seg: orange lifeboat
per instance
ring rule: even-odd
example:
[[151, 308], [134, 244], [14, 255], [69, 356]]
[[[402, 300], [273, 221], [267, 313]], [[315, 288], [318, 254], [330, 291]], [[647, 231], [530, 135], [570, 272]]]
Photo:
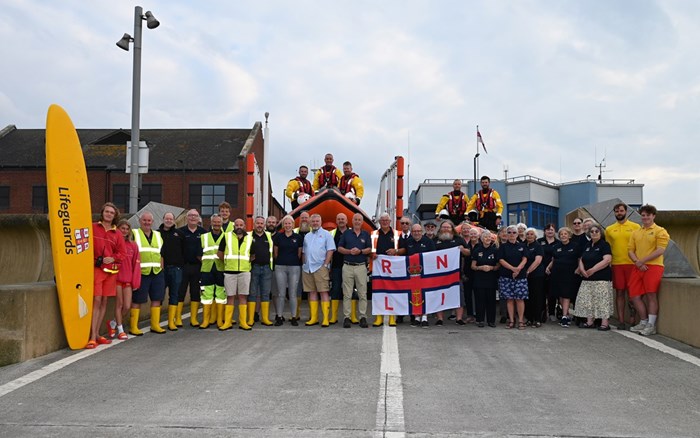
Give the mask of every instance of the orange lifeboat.
[[371, 232], [377, 228], [371, 218], [358, 206], [354, 202], [342, 195], [337, 188], [331, 187], [319, 190], [315, 195], [292, 211], [290, 214], [295, 220], [296, 227], [299, 225], [299, 216], [302, 211], [306, 211], [310, 214], [319, 214], [322, 219], [322, 226], [324, 229], [331, 230], [337, 227], [336, 222], [336, 216], [340, 213], [344, 213], [348, 219], [348, 227], [352, 227], [352, 218], [354, 214], [359, 213], [363, 215], [363, 229], [369, 232]]

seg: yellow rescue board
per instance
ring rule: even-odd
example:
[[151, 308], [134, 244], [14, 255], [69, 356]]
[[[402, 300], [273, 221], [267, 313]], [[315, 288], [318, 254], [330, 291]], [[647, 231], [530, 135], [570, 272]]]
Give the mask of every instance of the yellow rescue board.
[[64, 109], [57, 105], [51, 105], [48, 110], [46, 126], [46, 162], [49, 221], [54, 270], [62, 319], [68, 344], [71, 349], [83, 349], [88, 342], [92, 315], [93, 289], [93, 271], [94, 267], [91, 210], [87, 173], [79, 139], [73, 123]]

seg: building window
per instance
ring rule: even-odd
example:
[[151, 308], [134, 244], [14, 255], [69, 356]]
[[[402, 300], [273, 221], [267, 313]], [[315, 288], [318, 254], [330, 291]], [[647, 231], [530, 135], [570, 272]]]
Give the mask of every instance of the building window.
[[527, 226], [542, 229], [549, 223], [557, 223], [558, 219], [558, 208], [533, 202], [528, 203], [508, 204], [508, 225], [514, 225], [520, 222], [525, 223]]
[[[162, 184], [142, 184], [139, 194], [138, 210], [142, 208], [151, 201], [156, 202], [162, 202]], [[119, 208], [122, 213], [129, 211], [129, 184], [113, 184], [112, 193], [112, 202]]]
[[10, 187], [8, 186], [0, 186], [0, 210], [9, 210], [10, 206]]
[[218, 205], [222, 202], [226, 201], [230, 203], [233, 209], [238, 207], [238, 184], [222, 184], [218, 185], [212, 184], [191, 184], [189, 190], [189, 204], [191, 208], [198, 209], [204, 218], [218, 212]]
[[36, 213], [48, 213], [48, 212], [47, 186], [32, 186], [32, 211]]

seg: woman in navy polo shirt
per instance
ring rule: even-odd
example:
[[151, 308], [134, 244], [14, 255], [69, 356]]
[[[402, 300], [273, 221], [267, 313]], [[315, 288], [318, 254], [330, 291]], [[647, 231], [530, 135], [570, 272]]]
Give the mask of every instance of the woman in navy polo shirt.
[[[301, 258], [303, 243], [303, 237], [293, 231], [294, 225], [294, 219], [288, 215], [281, 220], [283, 232], [278, 232], [274, 237], [273, 241], [275, 268], [274, 273], [279, 293], [277, 297], [277, 312], [283, 313], [285, 298], [285, 291], [289, 291], [289, 296], [291, 315], [291, 325], [298, 326], [299, 315], [297, 313], [297, 289], [301, 273]], [[281, 315], [276, 315], [275, 321], [275, 325], [279, 326], [283, 324], [283, 320]]]
[[480, 237], [482, 243], [476, 246], [472, 251], [471, 256], [471, 267], [474, 274], [473, 284], [475, 297], [476, 319], [478, 327], [484, 327], [484, 315], [489, 327], [495, 327], [496, 303], [496, 292], [499, 266], [497, 254], [498, 249], [495, 244], [492, 233], [487, 230], [483, 230]]
[[541, 326], [541, 318], [544, 307], [544, 287], [545, 265], [542, 264], [544, 255], [543, 247], [537, 240], [536, 230], [533, 228], [528, 228], [525, 232], [525, 252], [527, 259], [527, 263], [525, 268], [528, 284], [528, 300], [525, 311], [529, 326], [537, 328]]
[[589, 227], [588, 233], [591, 240], [584, 246], [579, 262], [579, 270], [583, 279], [578, 294], [574, 311], [575, 316], [588, 319], [581, 328], [594, 328], [594, 319], [601, 318], [602, 323], [598, 330], [605, 331], [610, 330], [608, 320], [614, 311], [613, 299], [612, 276], [610, 265], [612, 259], [611, 248], [603, 237], [603, 230], [598, 224], [594, 224]]
[[578, 285], [575, 272], [578, 266], [578, 260], [580, 256], [580, 246], [577, 240], [573, 242], [572, 237], [573, 233], [569, 227], [562, 227], [559, 231], [558, 235], [560, 242], [554, 246], [553, 257], [546, 269], [546, 273], [551, 273], [551, 277], [550, 286], [554, 297], [559, 298], [562, 308], [562, 317], [560, 323], [563, 328], [568, 328], [570, 323], [569, 309], [571, 300], [576, 296]]
[[524, 245], [518, 241], [518, 227], [512, 225], [507, 227], [506, 231], [508, 240], [499, 247], [498, 256], [501, 267], [499, 271], [500, 275], [498, 280], [500, 297], [507, 300], [508, 323], [506, 328], [513, 328], [515, 323], [515, 308], [517, 305], [518, 321], [518, 329], [523, 330], [526, 326], [524, 319], [524, 315], [525, 307], [524, 300], [528, 298], [528, 289], [526, 275], [524, 268], [527, 261]]

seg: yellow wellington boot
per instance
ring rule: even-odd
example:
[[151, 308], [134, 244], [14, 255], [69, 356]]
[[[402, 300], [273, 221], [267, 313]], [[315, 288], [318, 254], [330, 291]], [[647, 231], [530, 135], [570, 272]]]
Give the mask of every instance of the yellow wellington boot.
[[322, 327], [328, 327], [329, 325], [329, 315], [330, 311], [331, 303], [327, 301], [323, 301], [325, 302], [321, 302], [321, 307], [323, 316]]
[[177, 305], [169, 305], [168, 308], [168, 329], [172, 331], [177, 331], [178, 329], [175, 323], [177, 311]]
[[221, 328], [225, 323], [225, 311], [224, 304], [218, 303], [216, 303], [217, 315], [217, 327]]
[[247, 324], [250, 328], [254, 326], [254, 316], [257, 302], [248, 302], [247, 305]]
[[357, 317], [357, 308], [358, 300], [352, 300], [351, 303], [351, 314], [350, 318], [352, 324], [357, 324], [359, 323], [359, 319]]
[[217, 323], [218, 313], [218, 306], [220, 305], [215, 302], [212, 305], [212, 310], [211, 308], [209, 323], [210, 325], [215, 324]]
[[200, 324], [198, 320], [198, 313], [200, 302], [194, 302], [194, 301], [190, 303], [191, 314], [190, 319], [192, 328], [193, 327], [198, 327]]
[[199, 326], [200, 329], [205, 329], [209, 327], [210, 323], [210, 317], [212, 310], [212, 304], [202, 304], [203, 309], [203, 313], [202, 322]]
[[179, 302], [177, 306], [177, 308], [175, 322], [176, 327], [183, 327], [182, 318], [182, 313], [184, 305], [184, 302]]
[[248, 308], [247, 304], [240, 304], [239, 307], [239, 329], [246, 330], [251, 330], [252, 327], [247, 323], [247, 314]]
[[330, 306], [331, 308], [331, 314], [329, 322], [331, 324], [336, 324], [338, 321], [338, 311], [340, 303], [340, 300], [331, 300]]
[[318, 318], [318, 309], [319, 305], [318, 300], [314, 301], [309, 301], [310, 315], [310, 319], [304, 324], [307, 326], [313, 326], [318, 324], [319, 323]]
[[383, 325], [384, 320], [383, 319], [383, 315], [376, 315], [375, 320], [373, 324], [374, 327], [378, 327]]
[[160, 326], [161, 306], [157, 306], [155, 307], [151, 307], [150, 312], [151, 310], [151, 315], [150, 319], [151, 325], [151, 332], [159, 334], [163, 334], [167, 332]]
[[136, 308], [136, 309], [132, 308], [130, 311], [130, 325], [129, 334], [136, 336], [141, 336], [145, 333], [139, 330], [138, 325], [140, 313], [140, 309]]
[[390, 315], [389, 318], [389, 326], [394, 327], [396, 326], [396, 319], [395, 315]]
[[267, 326], [272, 326], [273, 324], [269, 319], [269, 302], [261, 302], [261, 310], [260, 321], [262, 325]]
[[233, 319], [234, 307], [233, 305], [225, 305], [225, 306], [221, 304], [220, 307], [224, 309], [224, 319], [223, 324], [218, 329], [222, 331], [231, 329], [233, 325], [232, 320]]

